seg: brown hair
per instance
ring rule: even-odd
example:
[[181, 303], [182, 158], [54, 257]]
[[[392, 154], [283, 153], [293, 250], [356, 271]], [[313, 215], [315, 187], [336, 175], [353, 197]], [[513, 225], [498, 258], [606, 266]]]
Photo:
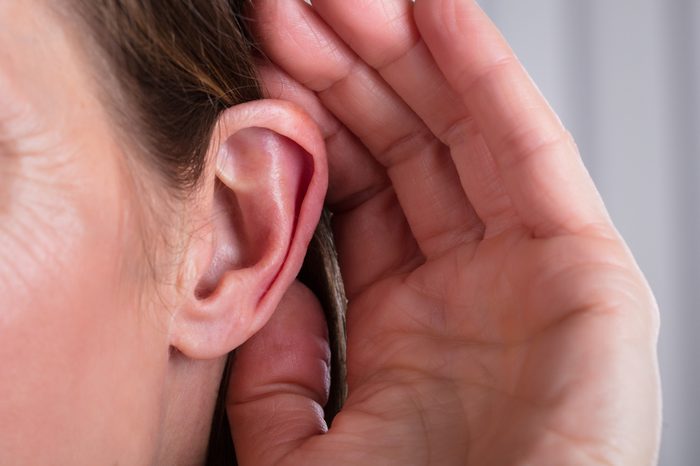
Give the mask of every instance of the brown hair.
[[[74, 17], [76, 12], [93, 40], [85, 44], [97, 67], [103, 87], [102, 94], [122, 133], [162, 178], [169, 191], [181, 195], [197, 188], [202, 174], [210, 138], [219, 114], [227, 108], [244, 102], [264, 98], [257, 78], [255, 62], [263, 59], [247, 27], [248, 21], [244, 15], [249, 2], [244, 0], [68, 0], [66, 11]], [[344, 373], [344, 308], [346, 304], [330, 229], [330, 216], [326, 211], [311, 243], [300, 277], [318, 296], [327, 313], [333, 354], [331, 396], [325, 412], [329, 422], [340, 407], [345, 396]], [[227, 363], [213, 420], [207, 464], [232, 464], [234, 456], [225, 410], [225, 398], [229, 367]]]

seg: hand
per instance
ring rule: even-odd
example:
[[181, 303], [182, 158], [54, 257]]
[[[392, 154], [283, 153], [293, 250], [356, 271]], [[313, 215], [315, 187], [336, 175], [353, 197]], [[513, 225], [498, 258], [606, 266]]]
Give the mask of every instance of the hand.
[[255, 4], [255, 15], [265, 50], [277, 67], [263, 72], [269, 93], [304, 105], [326, 135], [331, 174], [329, 198], [348, 297], [348, 401], [327, 432], [322, 413], [327, 381], [327, 352], [322, 315], [310, 294], [295, 285], [269, 325], [238, 352], [227, 408], [241, 465], [563, 464], [653, 464], [657, 454], [660, 420], [659, 381], [655, 350], [658, 322], [655, 300], [624, 243], [615, 230], [570, 137], [490, 21], [472, 0], [314, 0], [312, 8], [300, 0], [261, 0]]

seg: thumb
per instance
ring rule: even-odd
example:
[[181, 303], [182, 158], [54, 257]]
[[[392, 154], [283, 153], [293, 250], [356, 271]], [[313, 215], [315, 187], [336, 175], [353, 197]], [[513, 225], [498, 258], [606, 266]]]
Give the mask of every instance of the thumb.
[[330, 381], [329, 363], [330, 359], [326, 325], [321, 307], [313, 293], [296, 281], [286, 293], [273, 316], [264, 328], [236, 351], [227, 398], [227, 410], [239, 465], [266, 466], [276, 464], [295, 450], [310, 437], [326, 432], [323, 407], [327, 400]]

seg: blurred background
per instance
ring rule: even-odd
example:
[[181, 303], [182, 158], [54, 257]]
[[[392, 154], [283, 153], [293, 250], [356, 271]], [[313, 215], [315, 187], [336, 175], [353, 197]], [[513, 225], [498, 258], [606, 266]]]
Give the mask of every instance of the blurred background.
[[599, 187], [618, 228], [626, 239], [654, 289], [661, 310], [660, 362], [663, 382], [664, 418], [660, 466], [700, 465], [700, 330], [700, 175], [700, 0], [479, 0], [481, 4], [499, 26], [541, 89], [577, 140], [584, 159]]

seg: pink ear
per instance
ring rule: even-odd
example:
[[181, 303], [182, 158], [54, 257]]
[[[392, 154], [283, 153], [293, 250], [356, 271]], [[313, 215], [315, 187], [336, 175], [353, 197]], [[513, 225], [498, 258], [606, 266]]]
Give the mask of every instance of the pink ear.
[[[320, 216], [327, 182], [325, 154], [323, 143], [310, 119], [296, 108], [273, 101], [260, 101], [227, 111], [220, 126], [227, 130], [216, 145], [216, 175], [218, 179], [212, 186], [207, 244], [196, 252], [197, 280], [192, 282], [191, 297], [175, 317], [172, 342], [181, 352], [193, 358], [213, 358], [227, 353], [247, 339], [265, 324], [301, 267], [307, 247]], [[290, 130], [292, 121], [296, 131], [285, 134], [274, 129]], [[263, 114], [261, 107], [270, 110]]]
[[[313, 159], [293, 141], [270, 130], [259, 128], [247, 128], [230, 137], [220, 148], [217, 169], [221, 183], [216, 185], [214, 211], [211, 221], [215, 228], [213, 257], [197, 288], [197, 296], [201, 299], [206, 299], [225, 283], [225, 273], [245, 269], [261, 271], [263, 265], [277, 270], [281, 264], [269, 263], [269, 259], [283, 260], [292, 242], [297, 225], [297, 220], [313, 174]], [[278, 250], [284, 250], [284, 256], [278, 256]]]

